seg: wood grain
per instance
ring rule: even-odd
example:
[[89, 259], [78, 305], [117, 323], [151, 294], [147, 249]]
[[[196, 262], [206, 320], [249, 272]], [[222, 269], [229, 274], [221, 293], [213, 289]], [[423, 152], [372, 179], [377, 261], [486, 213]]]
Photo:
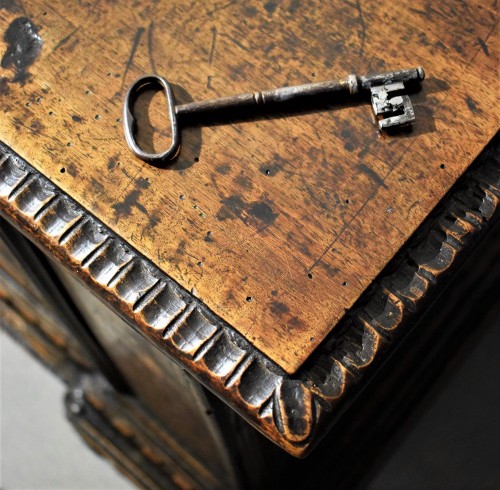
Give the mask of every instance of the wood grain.
[[[16, 40], [4, 34], [1, 43], [0, 99], [2, 107], [0, 138], [187, 290], [191, 291], [287, 372], [294, 372], [338, 322], [498, 129], [496, 68], [498, 64], [495, 6], [487, 2], [403, 2], [268, 3], [207, 2], [197, 5], [184, 1], [138, 5], [121, 2], [68, 2], [52, 1], [1, 2], [0, 27], [5, 34], [18, 18], [29, 19], [43, 42], [40, 52], [15, 63], [7, 56]], [[175, 164], [160, 170], [136, 160], [125, 146], [120, 122], [123, 93], [136, 76], [155, 71], [171, 80], [179, 102], [365, 72], [422, 65], [428, 75], [421, 92], [414, 97], [417, 121], [413, 131], [395, 136], [380, 136], [367, 106], [361, 105], [312, 113], [182, 129], [183, 148]], [[163, 135], [154, 129], [162, 107], [152, 104], [149, 134], [155, 145]]]

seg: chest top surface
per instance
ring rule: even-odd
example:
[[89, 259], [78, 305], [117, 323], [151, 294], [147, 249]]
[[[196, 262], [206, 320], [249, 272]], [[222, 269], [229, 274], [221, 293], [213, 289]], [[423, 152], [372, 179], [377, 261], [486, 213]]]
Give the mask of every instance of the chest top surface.
[[[478, 154], [499, 127], [496, 112], [498, 55], [494, 35], [496, 18], [494, 2], [388, 2], [272, 2], [85, 2], [44, 1], [0, 2], [0, 99], [2, 108], [0, 138], [162, 270], [198, 298], [286, 371], [294, 373], [337, 323]], [[412, 95], [417, 120], [412, 130], [391, 136], [379, 134], [368, 104], [347, 105], [320, 111], [270, 115], [223, 124], [191, 126], [182, 129], [182, 149], [176, 161], [160, 169], [136, 159], [125, 144], [121, 121], [123, 98], [128, 87], [137, 77], [154, 72], [170, 79], [178, 103], [257, 90], [422, 65], [428, 75], [419, 93]], [[166, 113], [154, 97], [143, 125], [151, 143], [161, 147], [166, 136], [161, 129]]]

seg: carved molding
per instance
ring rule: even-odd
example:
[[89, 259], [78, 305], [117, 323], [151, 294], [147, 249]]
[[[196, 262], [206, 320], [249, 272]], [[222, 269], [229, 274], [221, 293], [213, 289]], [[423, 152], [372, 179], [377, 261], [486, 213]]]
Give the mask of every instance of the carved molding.
[[229, 325], [215, 315], [197, 298], [182, 288], [10, 149], [0, 143], [0, 212], [110, 303], [131, 325], [187, 369], [197, 379], [217, 394], [254, 426], [278, 445], [295, 456], [303, 456], [310, 451], [351, 400], [354, 393], [384, 359], [407, 329], [407, 319], [419, 309], [432, 287], [447, 280], [443, 277], [464, 249], [490, 221], [500, 200], [500, 151], [497, 144], [490, 145], [473, 166], [457, 183], [438, 208], [385, 270], [299, 372], [291, 377], [261, 353]]

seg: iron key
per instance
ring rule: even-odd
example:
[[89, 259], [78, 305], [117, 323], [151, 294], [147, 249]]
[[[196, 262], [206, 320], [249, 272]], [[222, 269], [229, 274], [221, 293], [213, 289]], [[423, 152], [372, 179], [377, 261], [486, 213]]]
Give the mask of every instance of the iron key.
[[[401, 94], [405, 89], [405, 84], [413, 84], [421, 82], [425, 76], [423, 68], [414, 68], [365, 76], [349, 75], [345, 80], [320, 82], [243, 94], [198, 102], [176, 105], [172, 88], [167, 80], [157, 75], [146, 75], [135, 81], [128, 90], [125, 98], [123, 119], [125, 138], [129, 147], [136, 156], [145, 161], [154, 163], [171, 160], [176, 156], [180, 148], [180, 136], [178, 120], [187, 115], [198, 115], [216, 112], [241, 109], [268, 104], [284, 104], [297, 101], [307, 97], [331, 94], [341, 94], [352, 95], [365, 92], [370, 94], [374, 116], [384, 116], [377, 121], [380, 130], [409, 125], [415, 121], [415, 116], [409, 95]], [[142, 150], [138, 145], [135, 138], [135, 120], [132, 113], [133, 102], [142, 89], [153, 85], [160, 86], [165, 92], [170, 120], [172, 139], [170, 147], [161, 153], [149, 153]]]

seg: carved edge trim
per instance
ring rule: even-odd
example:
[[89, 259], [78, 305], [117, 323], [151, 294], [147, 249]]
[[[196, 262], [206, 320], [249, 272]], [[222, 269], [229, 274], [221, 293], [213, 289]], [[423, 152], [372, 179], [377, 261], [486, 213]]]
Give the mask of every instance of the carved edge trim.
[[199, 300], [181, 287], [10, 149], [0, 143], [0, 211], [110, 303], [131, 325], [187, 369], [201, 382], [213, 391], [262, 433], [291, 454], [302, 457], [310, 451], [337, 417], [349, 396], [373, 368], [386, 357], [394, 341], [404, 333], [406, 321], [417, 309], [430, 289], [451, 266], [465, 245], [484, 228], [493, 215], [500, 199], [500, 149], [492, 144], [442, 202], [439, 211], [419, 228], [411, 246], [404, 246], [404, 258], [395, 258], [396, 267], [387, 267], [369, 291], [365, 292], [352, 310], [300, 371], [291, 377], [261, 353], [230, 326], [214, 314]]

